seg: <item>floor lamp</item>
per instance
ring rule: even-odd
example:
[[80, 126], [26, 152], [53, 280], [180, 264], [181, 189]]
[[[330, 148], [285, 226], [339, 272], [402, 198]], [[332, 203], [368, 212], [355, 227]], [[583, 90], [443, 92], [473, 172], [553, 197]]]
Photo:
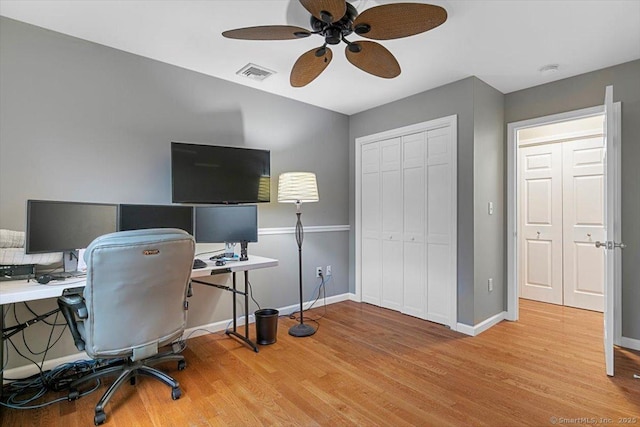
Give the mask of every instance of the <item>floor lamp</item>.
[[279, 175], [278, 194], [278, 202], [283, 203], [295, 203], [297, 210], [297, 220], [295, 232], [298, 248], [300, 312], [300, 323], [294, 326], [289, 329], [289, 334], [295, 337], [304, 337], [313, 335], [316, 331], [314, 327], [304, 323], [303, 312], [303, 293], [302, 270], [302, 256], [303, 230], [301, 219], [301, 207], [302, 203], [315, 202], [319, 200], [315, 173], [307, 172], [289, 172]]

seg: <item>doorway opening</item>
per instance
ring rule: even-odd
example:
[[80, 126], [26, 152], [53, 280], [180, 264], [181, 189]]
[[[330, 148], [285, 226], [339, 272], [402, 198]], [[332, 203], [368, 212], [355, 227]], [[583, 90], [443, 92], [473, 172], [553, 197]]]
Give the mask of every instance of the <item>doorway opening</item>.
[[520, 129], [516, 132], [517, 168], [517, 205], [518, 293], [520, 298], [602, 312], [604, 307], [604, 288], [605, 266], [604, 251], [594, 244], [605, 240], [604, 178], [605, 168], [604, 115], [600, 114], [558, 122], [548, 123]]

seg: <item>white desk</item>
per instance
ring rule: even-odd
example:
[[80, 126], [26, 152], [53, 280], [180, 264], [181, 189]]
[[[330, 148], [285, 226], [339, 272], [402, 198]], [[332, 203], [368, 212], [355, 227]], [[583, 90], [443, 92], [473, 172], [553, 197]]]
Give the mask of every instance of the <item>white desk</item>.
[[[64, 289], [85, 286], [85, 279], [81, 277], [77, 278], [71, 278], [61, 281], [52, 281], [45, 285], [39, 283], [34, 279], [29, 280], [3, 281], [0, 282], [0, 304], [2, 305], [20, 302], [27, 302], [41, 299], [54, 298], [61, 296]], [[246, 271], [277, 266], [279, 260], [258, 256], [249, 256], [249, 261], [229, 261], [225, 266], [216, 266], [214, 261], [204, 260], [207, 264], [206, 268], [192, 270], [192, 278], [202, 277], [217, 273]]]
[[[245, 336], [240, 335], [237, 330], [235, 295], [240, 294], [245, 296], [245, 306], [248, 307], [248, 271], [258, 269], [278, 266], [278, 260], [259, 256], [249, 256], [248, 261], [229, 261], [223, 266], [216, 266], [215, 261], [205, 260], [207, 267], [193, 270], [191, 276], [194, 282], [217, 287], [234, 292], [233, 309], [233, 331], [227, 331], [227, 335], [232, 335], [240, 339], [258, 352], [257, 346], [249, 340], [248, 327], [248, 313], [245, 313]], [[47, 284], [40, 284], [34, 279], [28, 280], [4, 281], [0, 282], [0, 331], [4, 328], [3, 322], [4, 318], [4, 305], [19, 302], [25, 302], [61, 296], [64, 289], [83, 287], [87, 284], [85, 278], [79, 278], [70, 278], [60, 281], [52, 281]], [[233, 287], [231, 288], [206, 282], [200, 279], [213, 275], [232, 272], [233, 278]], [[236, 272], [244, 272], [245, 280], [245, 292], [236, 290]], [[0, 342], [0, 361], [4, 360], [4, 338]], [[3, 377], [0, 372], [0, 386]]]

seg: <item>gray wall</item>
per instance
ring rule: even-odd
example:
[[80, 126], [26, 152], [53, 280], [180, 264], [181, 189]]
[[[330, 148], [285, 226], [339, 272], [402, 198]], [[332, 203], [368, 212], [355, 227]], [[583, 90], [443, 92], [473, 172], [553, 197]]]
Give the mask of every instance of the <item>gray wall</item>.
[[622, 241], [628, 245], [622, 252], [622, 335], [629, 338], [640, 339], [640, 172], [640, 95], [640, 60], [630, 62], [505, 95], [505, 123], [509, 123], [603, 104], [605, 86], [614, 85], [614, 101], [622, 102], [622, 140], [621, 144], [622, 158], [621, 172], [622, 178]]
[[[505, 215], [504, 176], [506, 169], [504, 162], [504, 95], [479, 79], [475, 79], [473, 96], [474, 110], [474, 278], [474, 325], [506, 309], [506, 271], [505, 257], [506, 249], [504, 237], [506, 224]], [[488, 202], [493, 202], [493, 215], [488, 215]], [[493, 292], [488, 290], [488, 278], [493, 278]]]
[[[259, 205], [259, 227], [294, 227], [296, 210], [291, 204], [276, 204], [277, 176], [281, 171], [304, 170], [317, 172], [320, 202], [303, 205], [304, 225], [348, 225], [349, 192], [346, 184], [349, 176], [348, 121], [347, 116], [29, 25], [0, 17], [0, 228], [25, 230], [25, 203], [27, 199], [41, 199], [127, 203], [170, 203], [170, 141], [177, 141], [271, 149], [272, 203]], [[280, 267], [252, 274], [255, 296], [263, 306], [280, 307], [297, 303], [297, 248], [293, 234], [261, 236], [259, 243], [249, 247], [250, 253], [279, 258]], [[310, 299], [317, 283], [313, 266], [333, 265], [333, 277], [327, 286], [328, 296], [348, 292], [348, 232], [306, 233], [304, 260], [305, 299]], [[192, 301], [189, 325], [194, 326], [230, 318], [231, 294], [211, 289], [195, 289], [203, 297]], [[77, 352], [66, 335], [48, 355], [48, 359]], [[35, 325], [28, 333], [44, 344], [49, 331], [48, 327]], [[48, 300], [31, 304], [38, 312], [54, 307], [56, 301]], [[27, 363], [11, 353], [9, 367]]]

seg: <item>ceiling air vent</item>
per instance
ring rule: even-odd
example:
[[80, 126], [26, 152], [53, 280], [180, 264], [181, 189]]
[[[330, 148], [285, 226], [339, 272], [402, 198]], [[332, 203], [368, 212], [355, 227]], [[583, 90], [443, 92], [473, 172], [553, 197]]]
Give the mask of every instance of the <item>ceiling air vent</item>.
[[260, 81], [264, 80], [273, 74], [275, 74], [275, 71], [270, 70], [266, 68], [255, 64], [250, 63], [235, 73], [238, 75], [253, 79], [254, 80]]

